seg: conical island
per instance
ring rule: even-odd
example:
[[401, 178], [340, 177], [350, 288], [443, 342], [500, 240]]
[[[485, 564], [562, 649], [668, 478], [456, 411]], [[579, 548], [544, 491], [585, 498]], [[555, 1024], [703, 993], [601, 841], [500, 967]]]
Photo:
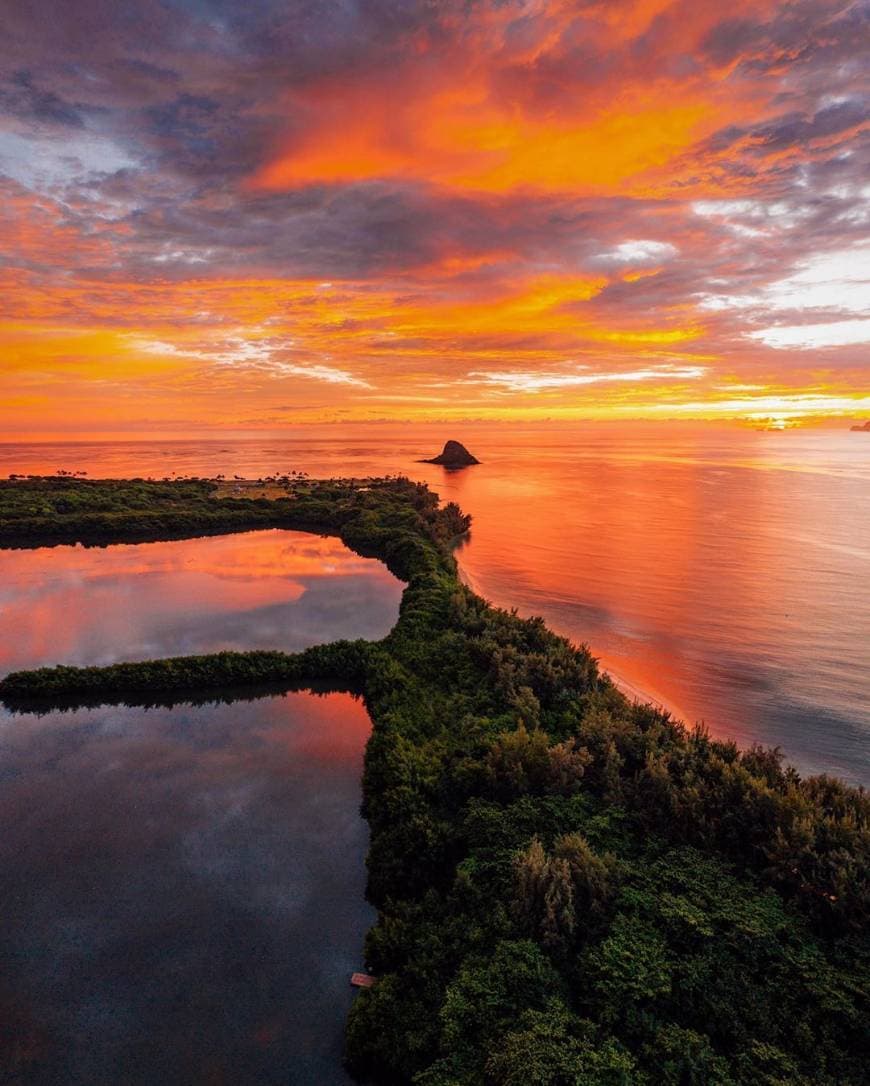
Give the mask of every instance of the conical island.
[[449, 440], [445, 444], [441, 454], [434, 458], [421, 460], [421, 462], [441, 465], [450, 468], [457, 468], [479, 464], [479, 460], [470, 453], [459, 441]]

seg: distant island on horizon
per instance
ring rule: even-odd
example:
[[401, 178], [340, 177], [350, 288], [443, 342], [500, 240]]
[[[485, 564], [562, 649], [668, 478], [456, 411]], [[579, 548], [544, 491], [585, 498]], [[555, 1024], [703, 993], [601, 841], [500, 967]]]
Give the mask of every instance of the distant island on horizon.
[[430, 459], [424, 459], [418, 462], [441, 465], [453, 469], [469, 466], [477, 465], [481, 462], [474, 456], [469, 451], [462, 443], [454, 440], [447, 440], [440, 455]]
[[852, 432], [870, 432], [870, 418], [863, 423], [864, 424], [858, 425], [854, 425], [850, 428]]

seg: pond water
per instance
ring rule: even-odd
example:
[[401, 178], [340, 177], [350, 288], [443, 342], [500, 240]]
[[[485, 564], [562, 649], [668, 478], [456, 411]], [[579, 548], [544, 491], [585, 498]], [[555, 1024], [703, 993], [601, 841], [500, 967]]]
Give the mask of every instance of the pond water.
[[0, 726], [0, 881], [4, 887], [0, 943], [0, 1079], [38, 1086], [142, 1086], [349, 1083], [340, 1063], [343, 1028], [353, 995], [348, 975], [362, 966], [363, 935], [375, 917], [363, 899], [367, 829], [359, 814], [362, 755], [371, 724], [362, 704], [349, 695], [294, 693], [248, 702], [151, 709], [116, 707], [32, 715], [2, 715]]
[[279, 649], [294, 651], [336, 639], [382, 638], [396, 622], [403, 585], [379, 562], [356, 555], [337, 539], [293, 531], [269, 530], [231, 535], [100, 548], [76, 546], [0, 551], [0, 675], [15, 669], [57, 664], [104, 665], [116, 662], [235, 649]]
[[[362, 755], [371, 724], [362, 704], [347, 695], [296, 693], [253, 701], [153, 709], [112, 707], [35, 715], [0, 712], [0, 881], [4, 888], [0, 948], [0, 1078], [36, 1084], [144, 1084], [348, 1083], [340, 1064], [343, 1031], [352, 996], [349, 974], [362, 966], [363, 936], [375, 917], [364, 898], [367, 829], [360, 816]], [[337, 539], [271, 529], [229, 536], [91, 549], [73, 546], [0, 552], [0, 672], [49, 664], [95, 664], [229, 649], [276, 648], [292, 651], [341, 638], [382, 638], [396, 622], [403, 585], [378, 562], [355, 555]]]

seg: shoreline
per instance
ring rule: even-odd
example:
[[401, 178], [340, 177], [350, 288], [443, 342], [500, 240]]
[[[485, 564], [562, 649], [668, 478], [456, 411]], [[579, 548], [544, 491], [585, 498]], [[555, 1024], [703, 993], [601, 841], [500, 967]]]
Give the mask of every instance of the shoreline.
[[688, 726], [689, 715], [679, 708], [676, 703], [666, 698], [654, 696], [650, 691], [639, 686], [615, 670], [609, 665], [603, 662], [603, 658], [598, 657], [602, 671], [607, 675], [618, 689], [631, 701], [637, 704], [651, 704], [660, 711], [666, 712], [674, 719], [679, 720]]
[[[596, 655], [593, 647], [589, 646], [592, 656], [597, 660], [600, 670], [613, 682], [614, 686], [632, 702], [641, 705], [649, 704], [660, 711], [668, 713], [672, 719], [681, 721], [689, 727], [690, 714], [685, 713], [674, 701], [663, 696], [657, 696], [628, 678], [606, 662], [604, 657]], [[460, 580], [471, 590], [492, 604], [472, 574], [464, 567], [459, 557], [454, 555], [457, 559], [457, 568]], [[569, 635], [562, 635], [567, 637], [570, 643], [576, 648], [574, 641]], [[547, 628], [554, 628], [548, 619]], [[499, 603], [492, 606], [500, 607]]]

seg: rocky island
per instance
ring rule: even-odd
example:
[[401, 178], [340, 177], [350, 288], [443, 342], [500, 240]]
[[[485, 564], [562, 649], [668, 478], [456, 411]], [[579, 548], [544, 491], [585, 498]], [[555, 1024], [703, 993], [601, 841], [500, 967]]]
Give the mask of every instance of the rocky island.
[[460, 442], [453, 440], [447, 440], [440, 455], [430, 459], [424, 459], [418, 462], [424, 463], [437, 464], [453, 469], [480, 464], [479, 460], [470, 453]]
[[850, 428], [852, 432], [870, 432], [870, 418], [861, 425], [855, 425]]

